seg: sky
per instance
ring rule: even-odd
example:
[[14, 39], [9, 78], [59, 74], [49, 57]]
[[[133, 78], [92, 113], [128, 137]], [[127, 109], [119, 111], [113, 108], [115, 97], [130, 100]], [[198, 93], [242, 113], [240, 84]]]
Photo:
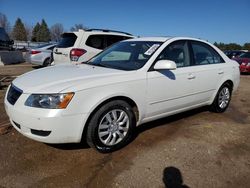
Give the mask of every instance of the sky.
[[33, 26], [44, 18], [49, 27], [56, 23], [62, 23], [66, 32], [75, 24], [82, 24], [89, 28], [99, 28], [125, 31], [137, 36], [182, 36], [199, 38], [213, 42], [234, 43], [243, 44], [250, 41], [250, 24], [249, 20], [250, 14], [250, 0], [159, 0], [107, 0], [103, 1], [93, 0], [90, 1], [86, 0], [78, 1], [80, 0], [49, 0], [36, 1], [26, 0], [0, 0], [0, 12], [6, 15], [12, 27], [19, 16], [24, 23]]

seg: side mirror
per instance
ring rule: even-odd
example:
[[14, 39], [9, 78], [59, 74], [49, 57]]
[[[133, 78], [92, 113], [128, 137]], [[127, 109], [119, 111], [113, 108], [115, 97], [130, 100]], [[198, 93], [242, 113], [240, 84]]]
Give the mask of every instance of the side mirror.
[[159, 62], [158, 60], [154, 66], [154, 69], [157, 70], [173, 70], [177, 68], [176, 65], [177, 64], [173, 61], [169, 60], [159, 60]]

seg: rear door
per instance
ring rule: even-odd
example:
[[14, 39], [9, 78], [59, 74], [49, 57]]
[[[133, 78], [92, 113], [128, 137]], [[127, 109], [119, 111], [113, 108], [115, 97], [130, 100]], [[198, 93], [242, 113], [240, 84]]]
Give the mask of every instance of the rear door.
[[224, 61], [216, 51], [210, 46], [209, 45], [202, 42], [196, 41], [190, 41], [190, 47], [192, 54], [192, 70], [191, 74], [196, 78], [192, 81], [195, 83], [195, 87], [193, 87], [193, 93], [195, 97], [195, 99], [194, 97], [196, 103], [204, 103], [208, 102], [216, 91], [220, 83], [226, 70], [225, 68], [225, 64], [226, 64]]
[[53, 52], [53, 56], [55, 64], [64, 63], [69, 63], [70, 61], [70, 51], [74, 46], [78, 36], [77, 37], [77, 32], [73, 33], [66, 33], [62, 34], [61, 39], [58, 45], [54, 48]]

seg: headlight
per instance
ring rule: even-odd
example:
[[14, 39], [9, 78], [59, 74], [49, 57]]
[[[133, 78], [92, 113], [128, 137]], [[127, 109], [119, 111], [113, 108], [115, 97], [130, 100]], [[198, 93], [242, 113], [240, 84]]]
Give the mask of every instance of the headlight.
[[250, 62], [246, 65], [249, 66], [250, 66]]
[[31, 94], [26, 101], [25, 104], [27, 106], [40, 108], [53, 109], [62, 109], [66, 108], [69, 103], [73, 97], [74, 95], [74, 93], [66, 93], [64, 94]]

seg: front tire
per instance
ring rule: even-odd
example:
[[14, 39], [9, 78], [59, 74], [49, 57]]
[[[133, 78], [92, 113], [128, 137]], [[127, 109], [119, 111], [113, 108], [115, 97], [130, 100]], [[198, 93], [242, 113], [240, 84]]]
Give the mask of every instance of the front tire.
[[97, 110], [91, 118], [88, 125], [87, 132], [87, 143], [93, 148], [102, 153], [106, 153], [114, 151], [119, 149], [126, 145], [132, 139], [135, 128], [136, 123], [136, 119], [133, 111], [131, 107], [127, 102], [120, 100], [116, 100], [107, 103]]
[[232, 86], [228, 83], [226, 83], [222, 85], [219, 90], [211, 106], [210, 105], [210, 110], [213, 112], [220, 113], [224, 112], [228, 107], [231, 100], [232, 90]]

